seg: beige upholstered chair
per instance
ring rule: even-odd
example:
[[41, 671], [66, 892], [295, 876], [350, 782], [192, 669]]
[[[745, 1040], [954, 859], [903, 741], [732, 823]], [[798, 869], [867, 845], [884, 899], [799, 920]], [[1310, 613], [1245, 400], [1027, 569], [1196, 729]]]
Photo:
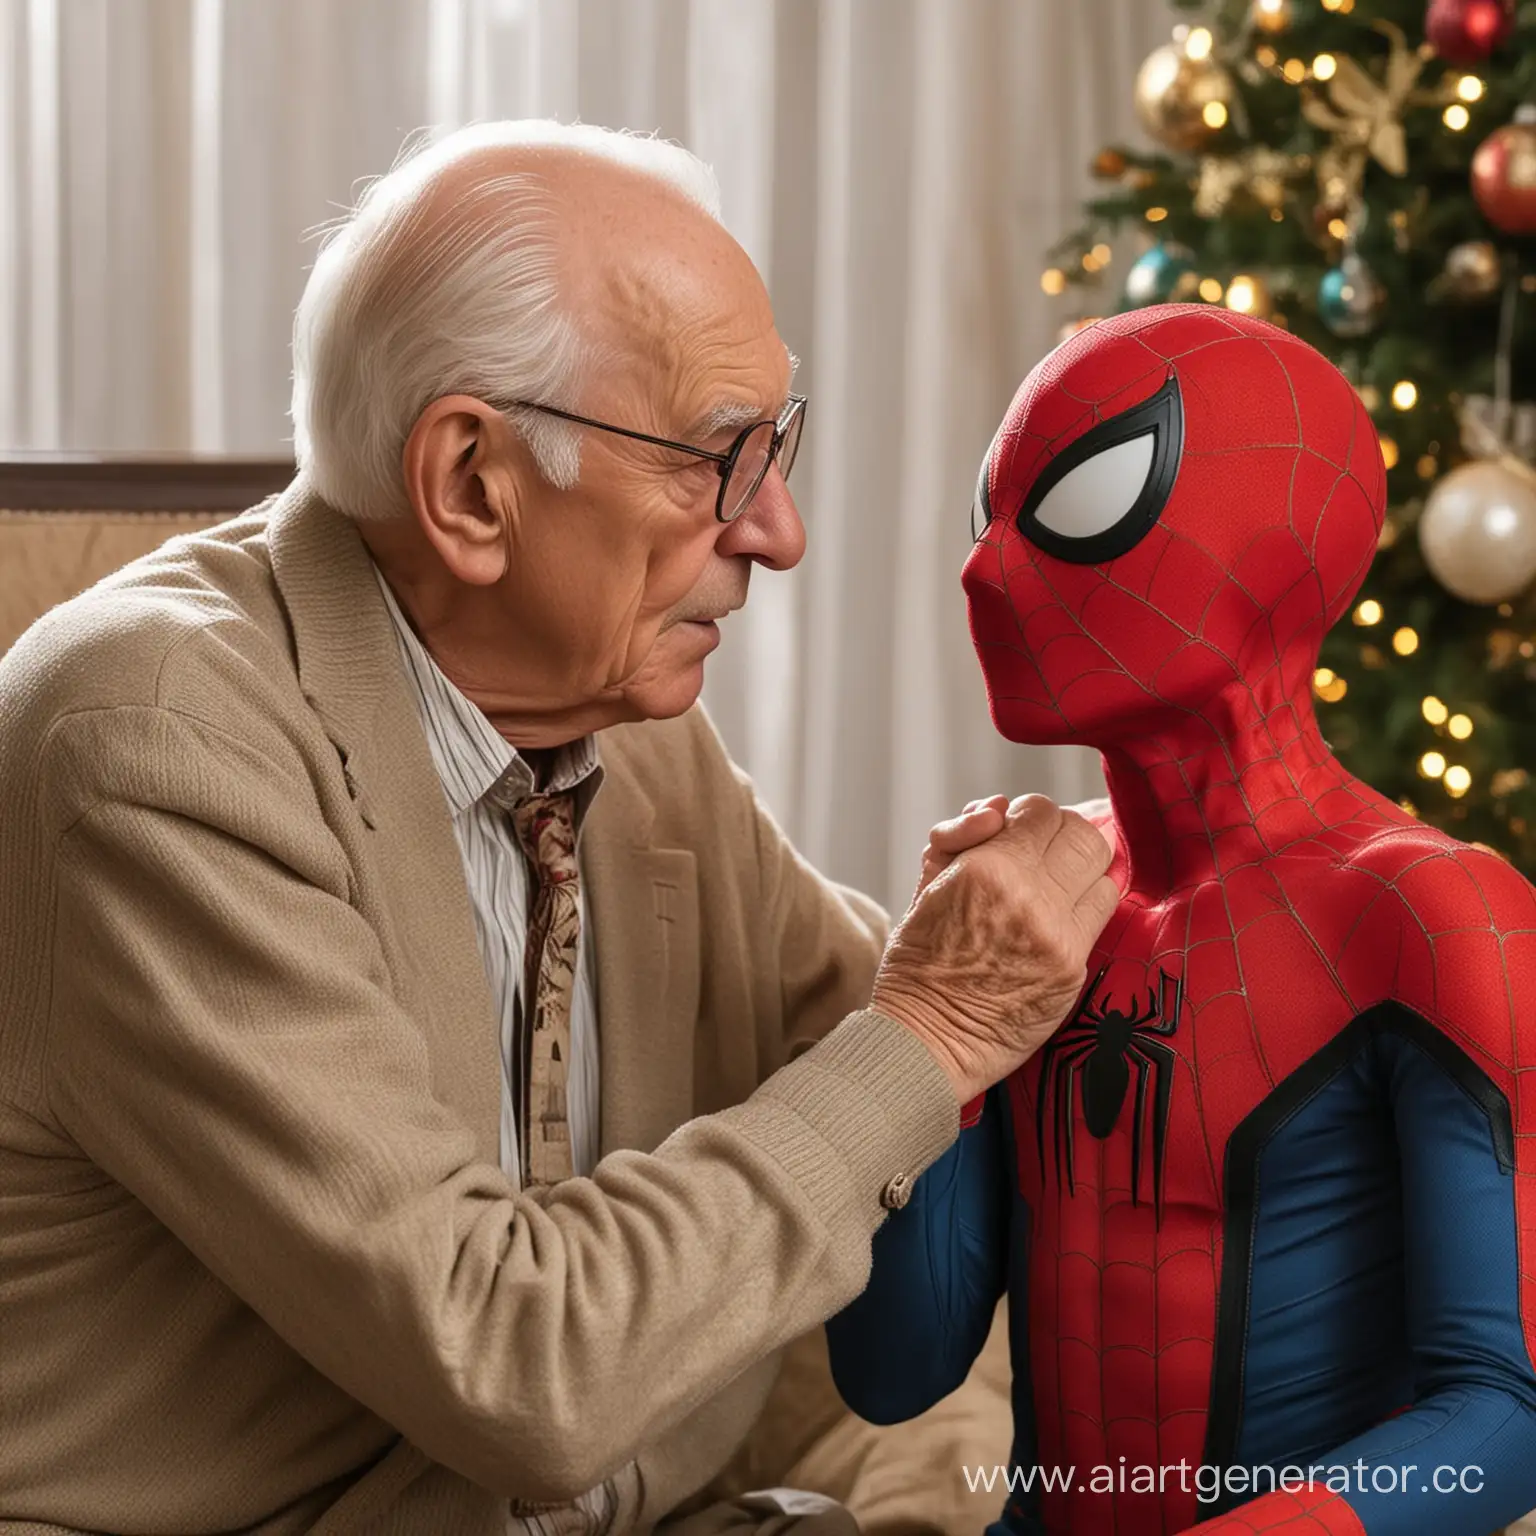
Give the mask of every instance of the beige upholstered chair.
[[292, 476], [292, 465], [282, 460], [193, 459], [101, 459], [85, 456], [0, 456], [0, 653], [44, 612], [181, 531], [222, 521], [283, 487]]

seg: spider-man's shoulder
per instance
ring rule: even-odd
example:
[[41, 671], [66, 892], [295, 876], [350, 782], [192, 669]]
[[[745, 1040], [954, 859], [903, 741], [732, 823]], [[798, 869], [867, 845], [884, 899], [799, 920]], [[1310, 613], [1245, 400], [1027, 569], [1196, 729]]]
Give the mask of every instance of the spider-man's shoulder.
[[1395, 928], [1400, 936], [1392, 959], [1390, 995], [1462, 1041], [1478, 1055], [1506, 1066], [1529, 1065], [1536, 1056], [1536, 888], [1492, 850], [1459, 842], [1430, 827], [1392, 828], [1358, 846], [1345, 865], [1370, 879], [1376, 933]]
[[1531, 926], [1536, 913], [1536, 888], [1495, 852], [1483, 846], [1461, 842], [1435, 828], [1419, 823], [1386, 827], [1360, 843], [1344, 858], [1344, 867], [1368, 874], [1394, 892], [1411, 912], [1435, 931], [1451, 923], [1520, 929]]

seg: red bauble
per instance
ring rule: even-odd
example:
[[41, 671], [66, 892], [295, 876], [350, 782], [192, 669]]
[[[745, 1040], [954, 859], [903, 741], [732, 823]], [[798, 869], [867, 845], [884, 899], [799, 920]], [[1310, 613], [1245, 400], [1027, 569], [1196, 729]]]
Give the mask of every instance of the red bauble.
[[1452, 65], [1467, 66], [1484, 60], [1508, 39], [1514, 27], [1514, 0], [1431, 0], [1425, 22], [1426, 37], [1441, 58]]
[[1471, 179], [1474, 196], [1486, 218], [1502, 232], [1513, 235], [1536, 234], [1536, 106], [1524, 105], [1518, 110], [1514, 121], [1496, 130], [1477, 149], [1472, 164]]

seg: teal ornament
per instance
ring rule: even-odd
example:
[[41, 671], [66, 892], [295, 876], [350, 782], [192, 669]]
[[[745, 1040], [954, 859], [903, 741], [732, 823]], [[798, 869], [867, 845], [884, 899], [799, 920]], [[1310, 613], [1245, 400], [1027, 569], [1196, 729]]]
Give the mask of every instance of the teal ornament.
[[1387, 292], [1370, 267], [1355, 253], [1347, 251], [1339, 265], [1323, 275], [1318, 292], [1318, 307], [1321, 320], [1333, 334], [1345, 339], [1362, 337], [1376, 328], [1383, 317]]
[[1122, 309], [1134, 309], [1184, 297], [1196, 287], [1195, 267], [1192, 253], [1180, 245], [1159, 242], [1136, 260], [1129, 270], [1124, 287]]

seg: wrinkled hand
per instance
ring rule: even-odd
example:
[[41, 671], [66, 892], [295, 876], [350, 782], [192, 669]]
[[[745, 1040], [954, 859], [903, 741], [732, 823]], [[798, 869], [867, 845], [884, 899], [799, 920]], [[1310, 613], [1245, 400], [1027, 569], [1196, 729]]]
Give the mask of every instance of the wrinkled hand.
[[924, 851], [914, 902], [935, 876], [948, 866], [959, 854], [988, 840], [1002, 830], [1010, 802], [1006, 796], [996, 795], [987, 799], [969, 802], [960, 815], [937, 824], [931, 830]]
[[[1011, 802], [1007, 796], [995, 795], [986, 799], [970, 801], [959, 816], [938, 823], [931, 829], [928, 842], [923, 852], [921, 869], [914, 900], [938, 873], [948, 866], [958, 854], [989, 839], [1002, 829]], [[1066, 809], [1097, 825], [1108, 825], [1112, 814], [1111, 803], [1107, 796], [1081, 802]]]
[[1118, 903], [1118, 891], [1105, 873], [1111, 859], [1110, 835], [1040, 795], [1008, 802], [1001, 796], [969, 805], [961, 816], [935, 826], [925, 849], [919, 887], [911, 906], [890, 937], [874, 987], [871, 1006], [916, 1032], [950, 1078], [961, 1103], [968, 1102], [1030, 1058], [1062, 1022], [1084, 984], [1088, 954]]

